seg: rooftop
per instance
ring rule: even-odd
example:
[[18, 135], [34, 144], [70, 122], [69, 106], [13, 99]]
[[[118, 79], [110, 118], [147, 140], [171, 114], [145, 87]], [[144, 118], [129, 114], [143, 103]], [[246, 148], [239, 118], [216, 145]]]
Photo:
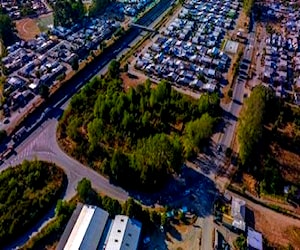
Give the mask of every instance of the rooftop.
[[121, 249], [134, 250], [138, 248], [138, 244], [142, 226], [141, 223], [135, 220], [123, 215], [117, 215], [114, 220], [106, 245], [105, 249], [108, 250], [116, 250]]

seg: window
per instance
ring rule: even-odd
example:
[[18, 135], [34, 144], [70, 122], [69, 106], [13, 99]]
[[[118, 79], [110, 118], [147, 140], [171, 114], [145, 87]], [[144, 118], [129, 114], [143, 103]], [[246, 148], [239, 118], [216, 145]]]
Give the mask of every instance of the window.
[[124, 219], [121, 219], [121, 222], [124, 222]]
[[119, 233], [121, 233], [121, 230], [119, 229], [116, 231]]
[[128, 247], [129, 247], [129, 243], [124, 244]]
[[118, 239], [115, 239], [115, 242], [118, 242]]
[[133, 235], [130, 233], [127, 235], [130, 237]]

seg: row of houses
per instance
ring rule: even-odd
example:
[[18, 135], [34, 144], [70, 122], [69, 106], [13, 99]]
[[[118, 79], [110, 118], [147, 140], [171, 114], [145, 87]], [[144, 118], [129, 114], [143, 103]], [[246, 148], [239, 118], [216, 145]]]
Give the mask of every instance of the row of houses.
[[145, 53], [140, 55], [135, 64], [136, 68], [143, 71], [147, 74], [152, 75], [169, 80], [180, 85], [191, 86], [200, 89], [214, 91], [217, 83], [222, 77], [223, 73], [227, 72], [230, 64], [230, 57], [222, 51], [220, 49], [226, 30], [232, 27], [234, 23], [234, 19], [237, 15], [239, 8], [239, 2], [235, 1], [214, 1], [213, 3], [204, 1], [191, 1], [186, 2], [178, 15], [154, 42]]
[[129, 16], [135, 16], [144, 9], [150, 4], [154, 1], [152, 0], [122, 0], [118, 1], [121, 2], [123, 4], [122, 9], [121, 11], [125, 14]]
[[286, 90], [295, 91], [295, 97], [298, 97], [297, 93], [300, 92], [300, 41], [299, 37], [300, 31], [300, 25], [299, 10], [295, 10], [292, 6], [287, 7], [280, 4], [271, 4], [268, 13], [264, 15], [269, 15], [281, 18], [281, 27], [280, 25], [281, 32], [279, 33], [274, 32], [267, 37], [265, 43], [266, 41], [264, 64], [263, 82], [276, 89], [276, 96], [286, 96]]
[[[31, 0], [20, 2], [12, 0], [2, 0], [0, 4], [3, 9], [13, 20], [19, 19], [22, 17], [26, 17], [28, 13], [31, 16], [36, 15], [41, 15], [47, 13], [48, 11], [47, 7], [45, 2], [40, 0]], [[29, 12], [26, 10], [30, 10]]]
[[[32, 92], [31, 98], [39, 93], [40, 86], [45, 85], [50, 87], [56, 82], [64, 78], [65, 75], [72, 71], [72, 66], [78, 60], [86, 58], [91, 50], [95, 49], [120, 26], [120, 23], [108, 18], [93, 18], [86, 21], [84, 25], [75, 24], [72, 28], [56, 27], [52, 29], [49, 34], [42, 33], [34, 39], [27, 41], [21, 40], [12, 45], [7, 47], [8, 55], [2, 59], [3, 69], [8, 76], [4, 88], [4, 92], [7, 96], [6, 103], [9, 109], [15, 110], [27, 104], [27, 98], [22, 98], [22, 94], [24, 90], [28, 90]], [[17, 100], [26, 100], [25, 102]]]

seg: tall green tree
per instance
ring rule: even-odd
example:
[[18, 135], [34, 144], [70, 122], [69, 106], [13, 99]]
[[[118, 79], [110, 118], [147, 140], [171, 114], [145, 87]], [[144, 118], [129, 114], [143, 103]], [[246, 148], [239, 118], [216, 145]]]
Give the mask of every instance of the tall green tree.
[[213, 132], [213, 130], [215, 119], [212, 117], [207, 113], [203, 114], [200, 119], [197, 119], [186, 124], [186, 126], [184, 132], [184, 145], [186, 157], [188, 157], [192, 156], [193, 152], [199, 152], [199, 151], [207, 140], [209, 139]]
[[90, 9], [91, 15], [97, 15], [102, 13], [106, 10], [105, 9], [111, 1], [109, 0], [93, 0], [92, 5]]
[[59, 26], [68, 27], [72, 26], [74, 24], [79, 23], [83, 20], [84, 16], [85, 13], [83, 4], [81, 0], [59, 0], [54, 3], [53, 9], [54, 13], [54, 22], [55, 26]]
[[80, 182], [79, 180], [76, 190], [77, 192], [80, 200], [85, 203], [89, 203], [91, 199], [91, 194], [93, 193], [92, 184], [91, 186], [91, 181], [85, 178], [83, 178]]
[[275, 110], [273, 105], [274, 101], [274, 94], [269, 88], [262, 86], [257, 86], [252, 92], [250, 96], [246, 101], [240, 116], [239, 120], [238, 131], [239, 151], [239, 156], [241, 160], [242, 164], [250, 163], [254, 163], [255, 158], [257, 160], [263, 141], [262, 142], [263, 134], [263, 129], [264, 123], [270, 115]]
[[14, 37], [14, 28], [15, 28], [14, 24], [8, 15], [6, 14], [1, 13], [0, 16], [0, 38], [3, 42], [6, 47], [14, 42], [15, 35]]

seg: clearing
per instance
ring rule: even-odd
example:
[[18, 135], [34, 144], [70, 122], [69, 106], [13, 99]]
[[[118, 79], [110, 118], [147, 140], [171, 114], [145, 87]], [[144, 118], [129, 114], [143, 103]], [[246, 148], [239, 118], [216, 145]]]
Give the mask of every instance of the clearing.
[[35, 20], [36, 19], [26, 18], [24, 19], [23, 19], [16, 21], [16, 28], [18, 32], [20, 38], [26, 40], [30, 40], [35, 38], [35, 36], [40, 34], [40, 30]]

